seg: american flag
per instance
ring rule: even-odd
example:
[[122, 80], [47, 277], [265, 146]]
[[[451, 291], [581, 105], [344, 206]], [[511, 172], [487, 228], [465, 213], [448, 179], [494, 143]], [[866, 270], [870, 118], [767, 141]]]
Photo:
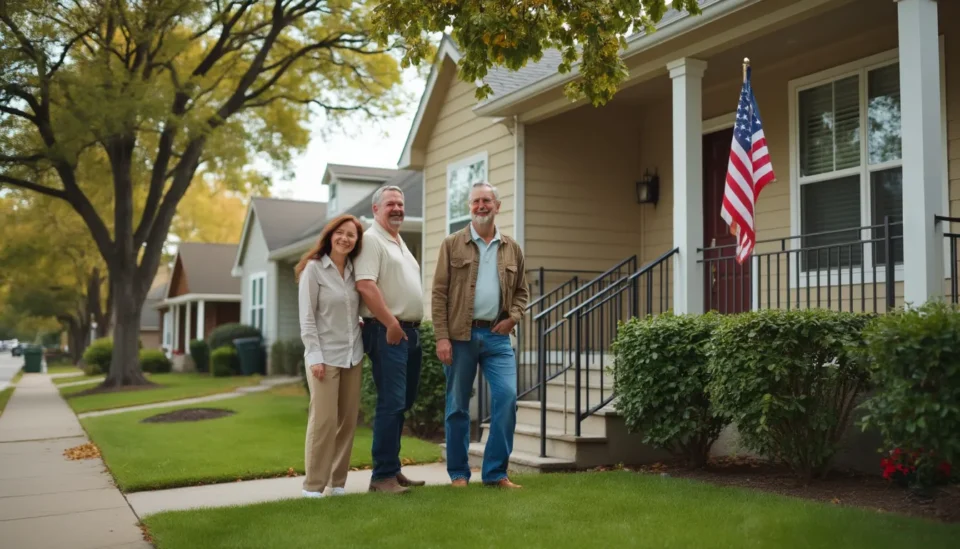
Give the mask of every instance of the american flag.
[[755, 204], [762, 189], [775, 178], [764, 134], [759, 112], [750, 82], [750, 67], [747, 67], [739, 102], [733, 136], [722, 204], [721, 215], [737, 238], [737, 262], [741, 264], [750, 256], [756, 241], [754, 218]]

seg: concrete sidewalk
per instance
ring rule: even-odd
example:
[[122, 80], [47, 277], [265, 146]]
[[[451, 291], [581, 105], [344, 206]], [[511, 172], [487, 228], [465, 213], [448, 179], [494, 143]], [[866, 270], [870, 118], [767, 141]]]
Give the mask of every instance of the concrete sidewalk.
[[0, 544], [6, 549], [70, 548], [75, 549], [146, 549], [152, 546], [143, 540], [136, 515], [122, 494], [115, 486], [101, 458], [72, 461], [63, 456], [64, 450], [86, 443], [88, 439], [74, 414], [61, 397], [48, 376], [41, 374], [24, 374], [0, 419]]
[[[303, 476], [226, 483], [153, 491], [130, 493], [127, 497], [131, 505], [140, 517], [167, 511], [254, 504], [302, 497], [301, 493]], [[443, 485], [451, 483], [444, 462], [423, 465], [407, 466], [403, 467], [403, 473], [412, 479], [426, 481], [427, 485]], [[367, 493], [372, 470], [367, 470], [349, 472], [345, 488], [348, 494]], [[479, 482], [479, 474], [473, 476], [470, 482]]]

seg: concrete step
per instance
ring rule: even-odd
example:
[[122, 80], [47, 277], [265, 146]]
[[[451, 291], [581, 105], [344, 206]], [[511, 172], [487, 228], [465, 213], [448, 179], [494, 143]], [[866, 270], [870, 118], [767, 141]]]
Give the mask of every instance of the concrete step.
[[[547, 402], [562, 405], [566, 402], [568, 408], [573, 406], [575, 401], [576, 389], [573, 379], [567, 379], [566, 384], [562, 378], [556, 378], [547, 382]], [[597, 405], [614, 394], [612, 380], [602, 386], [590, 384], [589, 390], [585, 384], [580, 387], [581, 406], [586, 407], [588, 403], [591, 408]]]
[[[535, 453], [520, 452], [515, 449], [511, 454], [508, 471], [523, 474], [577, 470], [575, 461], [554, 457], [540, 457], [539, 452]], [[468, 458], [471, 468], [481, 468], [482, 464], [485, 443], [473, 442], [469, 445]], [[447, 457], [445, 444], [441, 444], [443, 460]]]
[[[563, 431], [566, 424], [566, 433], [574, 433], [576, 429], [576, 415], [571, 403], [565, 411], [563, 406], [548, 402], [546, 408], [547, 428]], [[539, 401], [518, 401], [517, 423], [539, 428], [541, 415], [541, 405]], [[581, 424], [581, 434], [585, 435], [600, 436], [606, 436], [606, 414], [615, 412], [605, 407], [598, 412], [584, 419]]]
[[[548, 428], [546, 435], [546, 452], [547, 456], [563, 459], [576, 462], [578, 455], [578, 445], [605, 445], [607, 441], [606, 436], [582, 436], [578, 437], [571, 434], [564, 434], [562, 430]], [[539, 455], [540, 451], [540, 428], [517, 423], [514, 434], [514, 450], [518, 452]], [[481, 424], [482, 434], [481, 442], [485, 444], [489, 436], [489, 424]]]

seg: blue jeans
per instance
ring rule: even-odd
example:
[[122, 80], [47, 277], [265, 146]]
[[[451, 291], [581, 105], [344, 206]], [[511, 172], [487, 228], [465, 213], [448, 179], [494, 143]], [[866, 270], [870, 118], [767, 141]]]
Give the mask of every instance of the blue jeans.
[[468, 451], [470, 440], [470, 418], [469, 405], [478, 363], [491, 389], [491, 416], [489, 436], [484, 451], [481, 478], [484, 483], [494, 483], [507, 477], [507, 467], [512, 450], [517, 408], [517, 397], [516, 362], [509, 336], [493, 333], [487, 328], [472, 328], [471, 341], [452, 341], [452, 365], [444, 367], [446, 378], [445, 434], [447, 447], [447, 469], [451, 480], [470, 479], [471, 473], [468, 461]]
[[405, 414], [413, 405], [417, 395], [421, 369], [422, 355], [419, 330], [411, 328], [404, 328], [407, 339], [402, 339], [396, 346], [386, 342], [387, 329], [379, 322], [373, 321], [364, 323], [363, 334], [364, 347], [371, 361], [373, 378], [377, 391], [377, 401], [373, 426], [372, 456], [374, 465], [371, 479], [376, 481], [394, 477], [400, 472], [401, 466], [400, 462], [401, 436], [403, 429]]

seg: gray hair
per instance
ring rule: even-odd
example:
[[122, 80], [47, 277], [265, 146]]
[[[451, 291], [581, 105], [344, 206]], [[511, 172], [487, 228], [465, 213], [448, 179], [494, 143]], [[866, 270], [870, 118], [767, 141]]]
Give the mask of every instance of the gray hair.
[[375, 191], [372, 197], [372, 205], [379, 205], [381, 201], [383, 193], [387, 191], [395, 191], [400, 193], [403, 198], [404, 194], [401, 188], [397, 186], [393, 185], [384, 185]]
[[[498, 190], [495, 186], [490, 183], [486, 181], [480, 181], [472, 185], [471, 190], [481, 187], [486, 187], [490, 189], [494, 195], [495, 200], [499, 201], [500, 199]], [[469, 193], [468, 195], [468, 201], [469, 199]]]

